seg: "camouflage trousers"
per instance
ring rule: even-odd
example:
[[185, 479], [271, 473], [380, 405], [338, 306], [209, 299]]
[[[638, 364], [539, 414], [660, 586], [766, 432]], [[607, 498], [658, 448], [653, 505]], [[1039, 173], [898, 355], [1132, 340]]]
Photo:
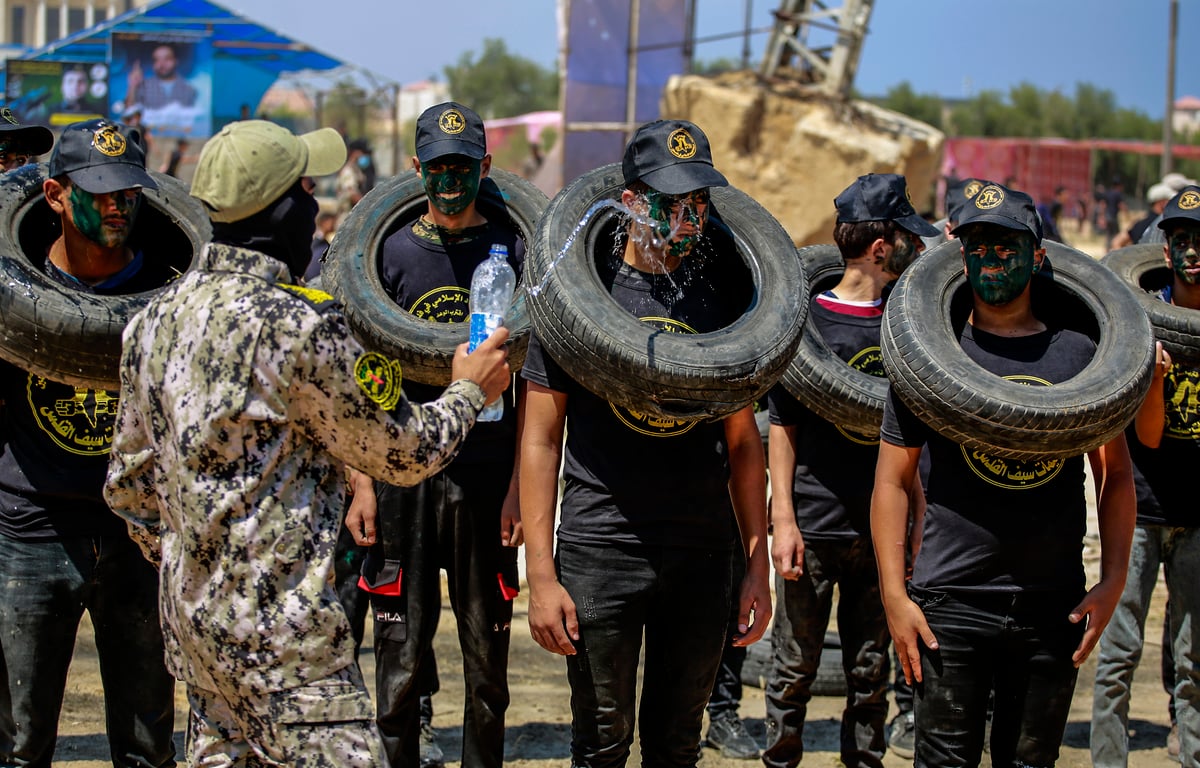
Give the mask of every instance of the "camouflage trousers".
[[370, 699], [357, 666], [353, 664], [330, 677], [303, 686], [261, 696], [227, 695], [189, 685], [187, 691], [190, 707], [187, 741], [187, 764], [198, 767], [236, 766], [242, 768], [293, 766], [300, 768], [373, 768], [386, 765]]

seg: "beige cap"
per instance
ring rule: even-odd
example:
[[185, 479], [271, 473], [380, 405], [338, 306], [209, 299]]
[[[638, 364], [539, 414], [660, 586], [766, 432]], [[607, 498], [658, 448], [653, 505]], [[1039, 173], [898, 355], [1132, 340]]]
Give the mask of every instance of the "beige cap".
[[345, 162], [347, 154], [344, 140], [334, 128], [324, 128], [297, 136], [281, 126], [262, 120], [250, 120], [230, 123], [208, 141], [202, 151], [192, 180], [191, 195], [206, 203], [212, 221], [226, 223], [242, 220], [264, 209], [280, 197], [303, 176], [320, 176], [337, 172]]
[[1197, 180], [1186, 178], [1183, 174], [1176, 172], [1165, 174], [1160, 183], [1168, 187], [1175, 193], [1182, 191], [1185, 187], [1197, 185]]
[[1153, 185], [1147, 190], [1147, 201], [1152, 204], [1157, 202], [1169, 200], [1175, 195], [1175, 191], [1168, 185], [1160, 182]]

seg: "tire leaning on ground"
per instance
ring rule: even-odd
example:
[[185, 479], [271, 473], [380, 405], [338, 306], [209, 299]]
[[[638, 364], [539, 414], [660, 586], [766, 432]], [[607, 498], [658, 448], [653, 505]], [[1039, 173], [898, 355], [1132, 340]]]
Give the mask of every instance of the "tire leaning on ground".
[[[440, 386], [450, 384], [453, 356], [458, 345], [468, 340], [469, 323], [436, 323], [416, 317], [398, 306], [384, 289], [379, 274], [379, 259], [385, 239], [427, 211], [427, 199], [422, 180], [413, 170], [376, 185], [348, 214], [331, 245], [321, 272], [322, 287], [342, 303], [348, 324], [363, 346], [400, 360], [403, 377], [421, 383]], [[526, 243], [526, 261], [537, 224], [549, 200], [536, 186], [514, 174], [494, 168], [480, 186], [476, 206], [489, 221], [508, 221]], [[530, 327], [522, 275], [505, 323], [510, 332], [508, 361], [513, 372], [519, 370], [524, 360]]]
[[752, 289], [748, 309], [732, 324], [715, 332], [700, 334], [665, 333], [633, 316], [614, 301], [599, 276], [598, 265], [589, 254], [617, 259], [610, 246], [621, 217], [606, 201], [619, 200], [624, 184], [619, 164], [611, 164], [586, 173], [560, 192], [549, 205], [526, 263], [532, 289], [529, 298], [532, 320], [540, 341], [553, 358], [583, 386], [614, 404], [665, 419], [692, 419], [724, 417], [755, 401], [780, 377], [795, 353], [807, 312], [807, 282], [794, 245], [777, 221], [751, 198], [733, 187], [711, 187], [712, 207], [705, 237], [726, 239], [744, 261]]
[[970, 311], [971, 299], [957, 242], [944, 244], [921, 256], [904, 272], [887, 302], [881, 337], [884, 363], [894, 391], [914, 413], [943, 436], [996, 457], [1022, 460], [1069, 457], [1087, 452], [1115, 438], [1133, 418], [1149, 386], [1154, 354], [1150, 322], [1132, 292], [1114, 273], [1085, 254], [1055, 242], [1044, 241], [1048, 261], [1033, 282], [1034, 313], [1049, 326], [1071, 328], [1085, 333], [1098, 343], [1095, 354], [1088, 366], [1073, 378], [1052, 386], [1025, 386], [991, 374], [966, 356], [958, 342], [958, 334]]
[[1113, 251], [1106, 255], [1102, 262], [1130, 287], [1149, 318], [1157, 340], [1161, 341], [1174, 360], [1191, 364], [1200, 364], [1200, 311], [1178, 306], [1161, 301], [1151, 293], [1170, 285], [1173, 279], [1173, 272], [1166, 262], [1162, 243], [1134, 245]]
[[[779, 381], [789, 393], [816, 414], [838, 426], [869, 435], [878, 435], [888, 383], [886, 378], [869, 374], [851, 367], [827, 345], [815, 323], [805, 322], [799, 350]], [[801, 247], [799, 253], [813, 295], [832, 287], [844, 272], [844, 261], [837, 246], [828, 244]]]
[[[61, 233], [61, 224], [41, 193], [47, 168], [46, 164], [26, 166], [0, 175], [0, 358], [37, 375], [74, 386], [110, 390], [118, 389], [122, 331], [129, 320], [158, 290], [128, 295], [97, 295], [66, 288], [48, 277], [42, 269], [46, 249]], [[188, 187], [171, 176], [150, 172], [160, 189], [143, 191], [143, 201], [128, 245], [135, 250], [143, 249], [147, 259], [166, 258], [179, 273], [189, 270], [212, 233], [208, 217], [201, 203], [188, 195]]]

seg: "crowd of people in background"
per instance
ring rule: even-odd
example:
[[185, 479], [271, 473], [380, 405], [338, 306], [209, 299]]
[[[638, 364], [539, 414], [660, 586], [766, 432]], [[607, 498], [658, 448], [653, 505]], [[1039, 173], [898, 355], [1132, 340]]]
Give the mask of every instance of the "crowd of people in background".
[[[340, 226], [379, 182], [370, 144], [326, 128], [299, 135], [262, 119], [229, 123], [192, 158], [180, 138], [157, 172], [173, 176], [191, 162], [190, 191], [210, 215], [213, 236], [191, 271], [172, 274], [152, 243], [129, 247], [145, 192], [159, 186], [145, 166], [153, 141], [136, 111], [66, 126], [58, 138], [0, 108], [0, 160], [6, 173], [50, 154], [42, 193], [60, 228], [36, 264], [61, 287], [109, 296], [158, 291], [125, 331], [119, 392], [73, 387], [0, 362], [0, 765], [50, 765], [78, 623], [86, 610], [95, 629], [114, 765], [174, 766], [174, 679], [187, 685], [187, 759], [196, 764], [441, 766], [430, 723], [438, 673], [433, 653], [445, 569], [466, 681], [461, 761], [472, 768], [502, 765], [518, 549], [525, 546], [530, 631], [538, 646], [562, 656], [571, 693], [572, 765], [624, 766], [637, 728], [646, 765], [695, 766], [703, 744], [775, 768], [800, 764], [807, 711], [837, 593], [846, 693], [838, 755], [846, 768], [879, 768], [889, 748], [920, 766], [976, 766], [987, 749], [994, 765], [1052, 765], [1058, 757], [1080, 664], [1098, 647], [1090, 748], [1097, 767], [1126, 766], [1130, 691], [1160, 564], [1170, 593], [1163, 651], [1171, 654], [1172, 755], [1186, 766], [1200, 766], [1200, 667], [1196, 666], [1200, 519], [1186, 482], [1200, 452], [1200, 369], [1156, 345], [1150, 391], [1126, 431], [1097, 449], [1039, 463], [1043, 483], [990, 475], [987, 452], [965, 450], [890, 390], [878, 436], [827, 423], [779, 384], [767, 396], [768, 437], [750, 404], [723, 419], [638, 428], [640, 416], [585, 387], [533, 334], [519, 377], [511, 375], [501, 329], [475, 351], [456, 350], [449, 387], [406, 380], [397, 362], [361, 346], [318, 278]], [[1039, 205], [1011, 180], [947, 179], [942, 227], [916, 211], [904, 175], [860, 175], [832, 201], [841, 278], [811, 298], [809, 319], [838, 358], [872, 376], [885, 376], [878, 350], [887, 292], [933, 241], [960, 243], [972, 311], [957, 340], [973, 363], [1000, 376], [1051, 385], [1071, 379], [1092, 361], [1094, 340], [1050, 322], [1030, 294], [1050, 240], [1062, 242], [1072, 206], [1110, 249], [1158, 241], [1170, 278], [1157, 300], [1200, 311], [1200, 185], [1173, 173], [1148, 188], [1145, 215], [1133, 221], [1119, 176], [1084, 204], [1063, 187]], [[620, 309], [668, 333], [703, 333], [730, 326], [748, 305], [725, 241], [712, 238], [712, 189], [728, 185], [700, 125], [663, 119], [639, 127], [623, 153], [621, 203], [632, 215], [593, 247], [618, 255], [605, 286]], [[482, 119], [467, 105], [446, 101], [418, 118], [411, 165], [427, 199], [418, 216], [389, 234], [378, 253], [380, 282], [400, 310], [419, 316], [431, 290], [446, 298], [426, 320], [451, 323], [467, 316], [472, 271], [500, 243], [520, 275], [526, 244], [511, 222], [491, 220], [475, 199], [492, 166]], [[738, 714], [740, 651], [760, 639], [773, 618], [763, 744], [755, 743]], [[1082, 556], [1085, 463], [1095, 479], [1101, 562], [1099, 582], [1086, 584]], [[373, 701], [355, 659], [371, 618], [376, 675]], [[334, 177], [335, 201], [323, 209], [314, 195], [317, 177]], [[477, 424], [479, 410], [501, 400], [503, 419]], [[72, 430], [53, 429], [48, 413], [75, 420]], [[889, 686], [900, 713], [887, 725]]]

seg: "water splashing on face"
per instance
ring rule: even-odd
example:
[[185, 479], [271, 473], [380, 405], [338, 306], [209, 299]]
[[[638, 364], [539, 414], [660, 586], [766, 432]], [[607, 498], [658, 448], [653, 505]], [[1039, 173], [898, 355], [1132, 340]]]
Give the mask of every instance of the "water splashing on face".
[[[611, 208], [624, 219], [629, 239], [641, 253], [666, 272], [667, 249], [690, 219], [687, 215], [675, 218], [665, 233], [663, 231], [665, 223], [638, 212], [614, 199], [604, 199], [596, 202], [587, 210], [579, 222], [573, 229], [554, 258], [547, 267], [545, 273], [539, 283], [526, 288], [527, 295], [538, 296], [544, 288], [552, 271], [566, 255], [581, 232], [599, 211]], [[623, 257], [620, 252], [623, 242], [619, 237], [615, 242], [614, 258], [619, 260]], [[644, 195], [639, 195], [644, 208], [648, 205]]]

